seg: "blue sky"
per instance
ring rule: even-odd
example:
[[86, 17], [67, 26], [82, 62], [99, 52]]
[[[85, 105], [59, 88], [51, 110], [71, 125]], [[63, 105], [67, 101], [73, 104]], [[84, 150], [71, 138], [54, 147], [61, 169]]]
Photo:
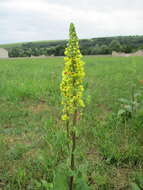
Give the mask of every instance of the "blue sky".
[[76, 28], [79, 38], [89, 38], [106, 36], [129, 35], [143, 35], [143, 0], [119, 0], [121, 1], [113, 0], [0, 0], [0, 44], [5, 43], [22, 42], [26, 41], [45, 40], [49, 40], [64, 39], [68, 38], [68, 29], [70, 22], [75, 22]]

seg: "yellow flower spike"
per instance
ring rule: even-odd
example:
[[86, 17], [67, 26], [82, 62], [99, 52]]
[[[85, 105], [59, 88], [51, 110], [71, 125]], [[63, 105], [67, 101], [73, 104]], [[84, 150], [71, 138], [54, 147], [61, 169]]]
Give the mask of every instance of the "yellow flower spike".
[[81, 55], [79, 47], [79, 42], [75, 29], [74, 24], [71, 23], [70, 26], [68, 46], [67, 47], [65, 50], [65, 56], [64, 61], [65, 59], [65, 64], [64, 69], [62, 73], [62, 81], [60, 87], [62, 97], [63, 113], [62, 119], [65, 120], [69, 120], [69, 116], [74, 113], [75, 110], [81, 113], [81, 108], [84, 107], [84, 103], [82, 99], [82, 94], [84, 89], [82, 83], [83, 79], [85, 75], [83, 66], [84, 64], [83, 60], [82, 62], [81, 59], [82, 55]]
[[68, 120], [69, 118], [66, 114], [64, 115], [62, 115], [62, 120]]

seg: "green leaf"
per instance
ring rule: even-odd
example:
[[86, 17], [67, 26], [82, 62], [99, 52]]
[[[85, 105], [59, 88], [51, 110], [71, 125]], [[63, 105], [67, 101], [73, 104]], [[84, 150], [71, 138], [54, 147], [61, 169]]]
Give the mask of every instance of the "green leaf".
[[136, 97], [140, 97], [141, 95], [141, 93], [135, 93], [134, 95], [135, 99]]
[[125, 110], [121, 109], [118, 111], [118, 116], [120, 116], [126, 112]]
[[133, 183], [131, 183], [131, 190], [141, 190], [138, 186], [137, 184]]
[[76, 190], [90, 190], [90, 188], [87, 184], [85, 180], [83, 178], [79, 178], [78, 180], [77, 178]]
[[132, 112], [132, 106], [128, 105], [125, 105], [124, 107], [128, 112]]
[[136, 179], [137, 185], [138, 183], [140, 187], [143, 188], [143, 175], [137, 175]]
[[121, 98], [120, 97], [119, 102], [128, 104], [129, 102], [127, 99]]
[[68, 183], [67, 176], [64, 171], [64, 168], [63, 170], [61, 169], [57, 169], [55, 176], [53, 187], [53, 190], [67, 190], [68, 188], [68, 184], [67, 181]]
[[45, 180], [41, 180], [42, 186], [47, 190], [51, 190], [53, 188], [53, 184], [51, 183], [49, 183]]

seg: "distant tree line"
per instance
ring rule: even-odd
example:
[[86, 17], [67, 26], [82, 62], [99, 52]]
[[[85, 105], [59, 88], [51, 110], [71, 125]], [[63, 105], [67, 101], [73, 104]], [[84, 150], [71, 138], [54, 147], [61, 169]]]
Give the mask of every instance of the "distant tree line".
[[[118, 37], [106, 37], [102, 38], [84, 39], [80, 40], [80, 46], [81, 52], [83, 55], [87, 55], [110, 54], [113, 52], [111, 51], [130, 53], [134, 52], [138, 50], [143, 49], [143, 36], [120, 36]], [[24, 57], [39, 56], [43, 55], [48, 56], [63, 56], [64, 54], [64, 50], [66, 46], [67, 42], [66, 40], [58, 40], [60, 41], [40, 42], [36, 42], [24, 43], [20, 48], [18, 47], [8, 49], [9, 55], [9, 57]]]
[[43, 55], [48, 56], [60, 56], [64, 55], [64, 51], [65, 47], [59, 45], [59, 46], [48, 48], [13, 48], [8, 51], [9, 53], [9, 57], [24, 57], [39, 56]]

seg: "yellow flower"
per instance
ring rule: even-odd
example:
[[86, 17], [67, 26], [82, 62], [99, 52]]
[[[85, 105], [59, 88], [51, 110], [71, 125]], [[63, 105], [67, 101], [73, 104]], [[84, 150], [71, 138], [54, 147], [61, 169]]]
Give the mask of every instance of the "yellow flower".
[[62, 120], [68, 120], [70, 118], [65, 114], [63, 115], [62, 116]]
[[62, 81], [60, 87], [62, 98], [63, 110], [63, 114], [62, 119], [64, 120], [68, 120], [69, 118], [67, 115], [73, 114], [75, 110], [76, 111], [81, 112], [81, 108], [85, 106], [83, 101], [82, 98], [84, 88], [83, 87], [82, 82], [85, 75], [83, 65], [84, 67], [84, 62], [80, 59], [82, 56], [80, 52], [79, 45], [78, 37], [77, 37], [74, 25], [71, 23], [70, 27], [70, 31], [69, 34], [70, 38], [68, 43], [68, 47], [65, 49], [65, 53], [66, 57], [64, 58], [65, 62], [64, 71], [63, 69], [62, 76]]

